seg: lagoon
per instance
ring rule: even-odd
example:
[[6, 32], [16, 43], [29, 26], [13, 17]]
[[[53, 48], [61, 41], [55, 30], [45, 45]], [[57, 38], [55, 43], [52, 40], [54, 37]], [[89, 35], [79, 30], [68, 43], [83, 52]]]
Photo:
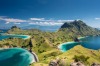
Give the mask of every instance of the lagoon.
[[18, 38], [27, 39], [31, 37], [27, 35], [22, 35], [10, 34], [2, 34], [4, 33], [0, 34], [0, 40], [1, 40], [9, 38]]
[[35, 57], [35, 56], [28, 51], [24, 49], [20, 48], [11, 48], [9, 49], [0, 49], [0, 66], [29, 66], [31, 63], [36, 62]]
[[[6, 49], [0, 48], [0, 66], [29, 66], [31, 63], [36, 62], [37, 62], [36, 57], [38, 57], [34, 54], [36, 53], [31, 53], [27, 50], [20, 48], [12, 48]], [[20, 38], [25, 40], [26, 39], [30, 38], [30, 36], [28, 35], [23, 35], [9, 34], [5, 34], [5, 32], [1, 32], [3, 33], [0, 33], [0, 40], [6, 39], [9, 38]]]
[[91, 49], [96, 50], [100, 49], [100, 36], [91, 36], [87, 37], [78, 39], [80, 40], [80, 42], [76, 42], [72, 41], [73, 42], [67, 42], [59, 45], [58, 48], [63, 52], [65, 52], [70, 49], [77, 45], [82, 45], [83, 47]]
[[12, 34], [4, 34], [9, 30], [2, 30], [2, 32], [0, 32], [0, 40], [6, 39], [9, 38], [18, 38], [25, 39], [29, 39], [31, 37], [28, 35], [24, 35]]

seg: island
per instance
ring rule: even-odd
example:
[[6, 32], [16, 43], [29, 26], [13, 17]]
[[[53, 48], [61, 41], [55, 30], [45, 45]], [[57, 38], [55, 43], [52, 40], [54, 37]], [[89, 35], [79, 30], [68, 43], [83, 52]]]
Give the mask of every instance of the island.
[[[32, 29], [24, 30], [20, 28], [19, 28], [16, 26], [10, 27], [12, 28], [5, 33], [7, 34], [11, 34], [22, 35], [26, 35], [31, 36], [30, 38], [26, 40], [18, 38], [10, 38], [12, 39], [7, 38], [2, 41], [0, 41], [0, 47], [3, 48], [12, 48], [17, 47], [26, 49], [31, 51], [32, 52], [33, 52], [38, 56], [39, 60], [39, 62], [38, 63], [34, 63], [29, 66], [40, 66], [38, 65], [48, 66], [51, 61], [53, 61], [50, 59], [58, 59], [58, 58], [63, 60], [67, 62], [64, 63], [67, 63], [69, 65], [75, 60], [79, 57], [78, 61], [82, 61], [85, 65], [92, 64], [93, 62], [100, 63], [100, 59], [98, 59], [100, 52], [99, 50], [93, 50], [83, 47], [85, 46], [78, 45], [74, 45], [74, 48], [72, 44], [70, 44], [69, 45], [71, 48], [64, 52], [63, 52], [57, 47], [61, 44], [68, 42], [74, 41], [75, 37], [82, 37], [92, 35], [98, 35], [100, 34], [100, 30], [98, 30], [89, 26], [86, 24], [81, 20], [75, 20], [71, 22], [66, 22], [57, 30], [59, 31], [53, 32], [48, 32], [42, 31], [38, 29]], [[85, 58], [86, 61], [82, 60], [79, 60], [80, 58], [82, 59], [81, 57]], [[30, 46], [31, 44], [31, 48]], [[71, 46], [72, 45], [72, 48]], [[77, 55], [79, 56], [76, 56]]]

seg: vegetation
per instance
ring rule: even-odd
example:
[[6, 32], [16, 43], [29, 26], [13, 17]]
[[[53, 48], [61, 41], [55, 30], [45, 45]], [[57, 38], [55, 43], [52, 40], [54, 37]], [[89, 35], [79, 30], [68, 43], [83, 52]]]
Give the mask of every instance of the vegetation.
[[69, 22], [71, 23], [66, 22], [66, 23], [62, 25], [59, 31], [64, 31], [62, 32], [70, 33], [75, 36], [83, 36], [92, 35], [96, 35], [100, 34], [100, 31], [85, 24], [83, 21], [79, 20], [75, 20], [74, 22]]
[[[83, 61], [84, 63], [88, 62], [88, 64], [92, 64], [90, 63], [95, 62], [100, 63], [100, 53], [99, 49], [98, 51], [91, 50], [84, 48], [81, 46], [77, 46], [71, 49], [64, 53], [63, 53], [57, 49], [57, 46], [62, 43], [69, 41], [73, 41], [75, 37], [85, 36], [90, 35], [96, 35], [100, 34], [100, 31], [91, 27], [86, 25], [86, 24], [79, 20], [79, 21], [74, 20], [76, 21], [69, 23], [67, 23], [67, 22], [62, 25], [60, 29], [56, 32], [44, 32], [37, 29], [23, 30], [15, 26], [14, 26], [6, 33], [11, 34], [15, 34], [30, 35], [31, 37], [31, 39], [26, 40], [15, 38], [10, 38], [0, 41], [0, 47], [6, 48], [15, 47], [23, 47], [27, 49], [29, 49], [31, 44], [32, 50], [32, 51], [36, 53], [38, 55], [39, 59], [39, 63], [35, 63], [31, 66], [48, 66], [48, 62], [49, 63], [51, 59], [55, 59], [55, 58], [59, 57], [60, 59], [65, 58], [66, 62], [66, 64], [67, 62], [69, 66], [70, 64], [70, 63], [74, 61], [73, 58], [79, 60], [79, 61]], [[82, 59], [84, 60], [81, 60]]]
[[[81, 62], [87, 66], [91, 66], [91, 64], [95, 62], [96, 63], [100, 64], [100, 51], [98, 50], [93, 50], [85, 48], [80, 45], [78, 45], [73, 48], [64, 53], [59, 54], [54, 57], [50, 56], [49, 56], [44, 60], [43, 60], [38, 63], [35, 63], [31, 65], [34, 66], [38, 66], [36, 65], [40, 66], [38, 65], [43, 66], [41, 65], [45, 66], [49, 66], [47, 65], [51, 62], [50, 61], [58, 58], [62, 60], [64, 59], [65, 64], [68, 64], [66, 65], [70, 66], [71, 63], [75, 61], [75, 59], [78, 59], [79, 61], [83, 61]], [[45, 55], [50, 54], [52, 52], [61, 52], [56, 50], [50, 50], [52, 51], [45, 52], [41, 54], [41, 57], [42, 59], [43, 57], [42, 56]], [[74, 57], [77, 56], [76, 58]], [[81, 50], [80, 51], [80, 49], [81, 49]], [[84, 61], [85, 60], [87, 61]]]
[[75, 62], [79, 62], [79, 61], [84, 63], [87, 64], [87, 59], [88, 61], [89, 57], [85, 57], [84, 55], [79, 56], [75, 55], [73, 59], [74, 59]]

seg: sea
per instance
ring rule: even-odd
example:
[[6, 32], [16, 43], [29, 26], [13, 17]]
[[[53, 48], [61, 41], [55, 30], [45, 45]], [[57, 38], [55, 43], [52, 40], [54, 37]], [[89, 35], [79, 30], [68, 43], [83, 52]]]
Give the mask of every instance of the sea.
[[[8, 49], [0, 48], [0, 66], [29, 66], [31, 63], [36, 62], [35, 57], [36, 56], [27, 50], [22, 48], [16, 48], [18, 47], [14, 48], [10, 48]], [[2, 32], [0, 32], [0, 41], [4, 40], [2, 39], [13, 38], [19, 38], [26, 39], [30, 37], [26, 35], [15, 35], [13, 34], [7, 35], [3, 33], [7, 32], [7, 30], [2, 30]]]
[[95, 50], [99, 50], [100, 48], [100, 36], [87, 36], [89, 37], [85, 37], [80, 39], [79, 38], [80, 42], [73, 42], [75, 41], [67, 42], [63, 43], [58, 46], [59, 49], [63, 52], [65, 52], [77, 45], [80, 45], [86, 48]]

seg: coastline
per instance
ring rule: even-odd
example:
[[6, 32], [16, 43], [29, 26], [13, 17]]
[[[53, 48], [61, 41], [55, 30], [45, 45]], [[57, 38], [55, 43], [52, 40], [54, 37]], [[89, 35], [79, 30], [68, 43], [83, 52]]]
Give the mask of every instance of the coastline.
[[12, 34], [2, 34], [2, 35], [15, 37], [16, 38], [21, 38], [25, 40], [31, 38], [31, 36], [29, 35], [24, 35]]
[[[68, 42], [66, 42], [58, 45], [58, 49], [63, 52], [65, 51], [62, 50], [62, 46], [68, 44], [76, 43], [76, 44], [80, 42], [70, 41]], [[78, 37], [79, 41], [81, 39], [83, 39], [89, 36], [84, 36], [86, 37]]]

